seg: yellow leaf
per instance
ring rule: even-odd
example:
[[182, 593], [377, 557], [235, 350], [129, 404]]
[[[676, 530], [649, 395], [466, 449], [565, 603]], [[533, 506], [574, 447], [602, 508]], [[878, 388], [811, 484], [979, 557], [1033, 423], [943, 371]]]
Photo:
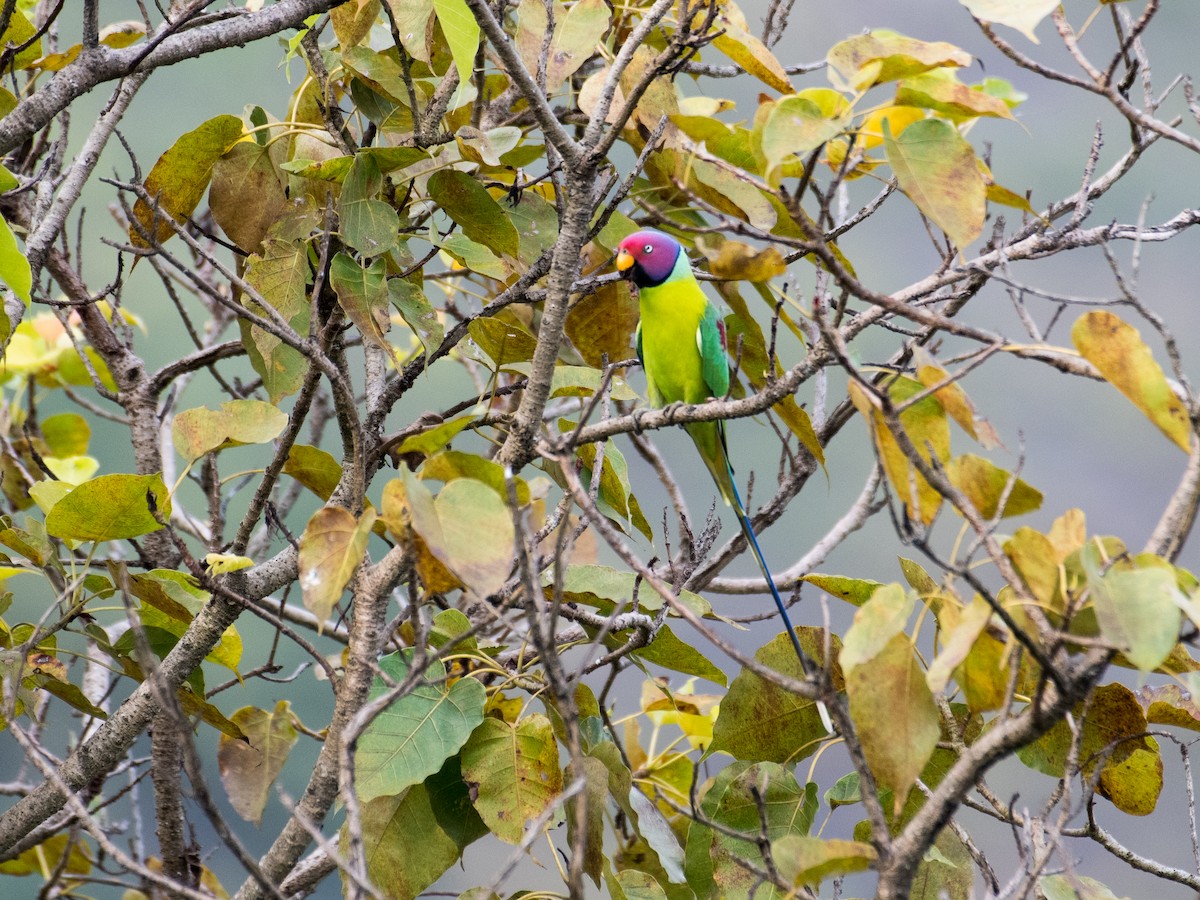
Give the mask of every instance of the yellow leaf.
[[1094, 310], [1083, 315], [1072, 328], [1072, 340], [1082, 356], [1094, 365], [1105, 379], [1127, 397], [1171, 440], [1185, 452], [1189, 451], [1191, 439], [1191, 423], [1185, 406], [1168, 384], [1162, 370], [1137, 330], [1107, 310]]

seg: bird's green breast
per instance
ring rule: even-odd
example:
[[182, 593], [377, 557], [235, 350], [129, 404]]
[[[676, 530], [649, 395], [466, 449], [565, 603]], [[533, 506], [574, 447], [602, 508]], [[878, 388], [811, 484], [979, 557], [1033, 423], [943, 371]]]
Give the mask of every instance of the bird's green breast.
[[704, 379], [701, 355], [697, 342], [697, 334], [707, 303], [702, 290], [689, 273], [685, 280], [672, 280], [656, 287], [642, 288], [639, 293], [641, 324], [641, 353], [648, 382], [651, 401], [658, 405], [676, 402], [697, 403], [707, 400], [711, 393]]

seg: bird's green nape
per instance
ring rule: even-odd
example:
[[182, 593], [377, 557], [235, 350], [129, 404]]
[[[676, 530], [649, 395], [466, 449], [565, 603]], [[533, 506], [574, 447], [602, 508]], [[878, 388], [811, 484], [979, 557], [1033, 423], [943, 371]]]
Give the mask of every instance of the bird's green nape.
[[[682, 246], [673, 237], [657, 230], [647, 229], [632, 233], [619, 244], [616, 265], [638, 288], [640, 318], [637, 334], [637, 352], [647, 378], [647, 392], [652, 403], [661, 406], [677, 403], [696, 404], [728, 394], [730, 377], [723, 322], [697, 281]], [[752, 522], [738, 494], [726, 438], [724, 421], [688, 422], [685, 427], [726, 504], [734, 508], [744, 535], [767, 584], [805, 675], [813, 675], [816, 665], [804, 651], [761, 550]], [[834, 731], [826, 707], [818, 700], [818, 710], [827, 731]]]

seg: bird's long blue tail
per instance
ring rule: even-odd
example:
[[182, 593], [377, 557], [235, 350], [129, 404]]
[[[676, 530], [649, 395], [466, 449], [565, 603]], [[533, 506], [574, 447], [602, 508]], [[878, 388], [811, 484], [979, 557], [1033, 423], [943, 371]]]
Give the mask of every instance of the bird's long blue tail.
[[[760, 548], [755, 531], [740, 496], [730, 466], [730, 483], [741, 528], [749, 544], [760, 570], [766, 581], [805, 676], [811, 675], [812, 662], [801, 646], [795, 629]], [[827, 708], [823, 702], [815, 701], [822, 722], [828, 733], [832, 734], [834, 730]]]

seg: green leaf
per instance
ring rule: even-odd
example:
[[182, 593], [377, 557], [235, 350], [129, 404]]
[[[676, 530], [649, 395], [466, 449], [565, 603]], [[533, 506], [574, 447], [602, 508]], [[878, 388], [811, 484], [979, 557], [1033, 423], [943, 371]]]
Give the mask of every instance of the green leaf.
[[[20, 9], [12, 9], [5, 32], [0, 37], [0, 47], [7, 46], [14, 48], [24, 45], [36, 36], [37, 30], [26, 15]], [[29, 68], [42, 54], [42, 39], [39, 37], [5, 64], [15, 69]]]
[[367, 508], [359, 519], [346, 509], [334, 506], [325, 506], [318, 510], [310, 519], [299, 541], [298, 567], [304, 605], [316, 615], [321, 625], [325, 623], [364, 556], [369, 535], [376, 516], [373, 509]]
[[84, 417], [76, 413], [59, 413], [42, 420], [40, 427], [42, 436], [53, 455], [60, 458], [67, 458], [87, 453], [91, 435], [90, 425]]
[[840, 80], [848, 90], [862, 91], [873, 85], [908, 77], [941, 67], [964, 67], [972, 64], [972, 56], [956, 46], [941, 42], [925, 42], [884, 29], [879, 29], [847, 39], [833, 46], [826, 55], [831, 79], [837, 85]]
[[[443, 665], [432, 664], [430, 675], [417, 681], [410, 692], [394, 700], [371, 722], [358, 741], [356, 752], [356, 788], [364, 802], [387, 795], [397, 795], [437, 772], [461, 749], [477, 726], [483, 721], [486, 690], [480, 682], [470, 677], [459, 678], [448, 685]], [[408, 679], [412, 652], [407, 650], [384, 656], [379, 662], [382, 672], [396, 685]], [[369, 699], [373, 700], [392, 690], [386, 681], [378, 677], [372, 683]]]
[[975, 885], [974, 859], [956, 832], [947, 828], [939, 832], [933, 846], [927, 850], [915, 874], [909, 900], [941, 900], [946, 897], [969, 897]]
[[218, 747], [218, 763], [221, 779], [230, 803], [242, 818], [258, 825], [273, 785], [298, 739], [298, 733], [293, 724], [290, 703], [281, 699], [271, 711], [252, 707], [244, 707], [234, 712], [230, 718], [241, 730], [246, 740], [235, 740], [222, 733]]
[[1021, 32], [1033, 42], [1039, 43], [1033, 29], [1060, 5], [1060, 0], [958, 0], [973, 16], [986, 22], [1005, 25]]
[[974, 150], [952, 125], [942, 119], [926, 119], [911, 124], [897, 137], [892, 137], [886, 119], [884, 125], [884, 144], [887, 157], [901, 188], [919, 210], [944, 231], [958, 248], [964, 248], [981, 235], [986, 211], [986, 184], [978, 167]]
[[636, 818], [637, 832], [657, 858], [670, 883], [677, 884], [686, 884], [687, 880], [683, 870], [684, 850], [680, 845], [679, 840], [662, 812], [635, 784], [629, 791], [629, 807]]
[[457, 435], [477, 421], [478, 412], [469, 412], [468, 414], [445, 421], [427, 430], [411, 435], [403, 440], [395, 450], [399, 454], [419, 453], [425, 456], [430, 456], [448, 446]]
[[[563, 581], [563, 598], [568, 602], [578, 603], [598, 609], [603, 615], [608, 615], [619, 605], [628, 612], [631, 608], [637, 577], [631, 572], [598, 565], [572, 565], [567, 568]], [[638, 586], [637, 605], [638, 611], [654, 613], [661, 609], [664, 601], [656, 591], [642, 584]], [[711, 604], [699, 595], [683, 589], [678, 596], [678, 601], [698, 616], [704, 617], [712, 614]], [[553, 577], [548, 573], [542, 579], [549, 598], [553, 589]]]
[[453, 59], [459, 75], [460, 85], [465, 85], [471, 82], [475, 56], [479, 45], [480, 29], [464, 0], [431, 0], [438, 21], [449, 45]]
[[[307, 288], [311, 276], [306, 249], [303, 243], [269, 239], [264, 244], [261, 254], [253, 254], [247, 259], [246, 280], [291, 326], [298, 335], [307, 336], [309, 329], [309, 307]], [[284, 342], [277, 336], [239, 319], [243, 340], [252, 365], [262, 379], [272, 403], [278, 403], [282, 398], [299, 390], [308, 367], [308, 360], [302, 353]], [[261, 314], [266, 312], [256, 303], [244, 297], [244, 302], [251, 311]]]
[[[29, 262], [18, 246], [14, 234], [6, 221], [0, 215], [0, 278], [27, 307], [31, 303], [32, 274]], [[5, 320], [2, 324], [7, 333], [11, 327], [7, 315], [0, 317]], [[1, 335], [0, 346], [7, 343], [8, 333]]]
[[287, 415], [271, 403], [254, 400], [234, 400], [223, 403], [220, 409], [215, 411], [202, 407], [180, 411], [172, 422], [172, 434], [175, 447], [182, 457], [190, 461], [197, 459], [209, 452], [224, 448], [268, 442], [279, 435], [288, 422]]
[[990, 520], [996, 516], [1001, 498], [1005, 496], [1005, 504], [1001, 515], [1005, 517], [1025, 514], [1040, 509], [1043, 497], [1042, 493], [1021, 479], [998, 467], [985, 458], [970, 454], [965, 454], [951, 460], [946, 466], [946, 474], [949, 480], [966, 495], [978, 513], [985, 519]]
[[[796, 695], [765, 679], [748, 669], [743, 669], [736, 677], [721, 705], [707, 756], [723, 751], [740, 760], [777, 762], [793, 764], [813, 754], [828, 735], [814, 701]], [[754, 653], [756, 661], [784, 675], [802, 679], [803, 672], [788, 637], [781, 633]], [[825, 634], [820, 628], [799, 627], [797, 632], [802, 648], [820, 664], [823, 659]], [[841, 643], [833, 637], [834, 685], [841, 687], [841, 666], [836, 662]]]
[[401, 278], [389, 278], [387, 284], [389, 301], [417, 337], [425, 351], [427, 358], [442, 344], [445, 335], [443, 323], [420, 287], [412, 282]]
[[532, 714], [523, 717], [514, 725], [495, 718], [487, 718], [474, 730], [461, 753], [462, 776], [472, 791], [474, 806], [493, 834], [509, 844], [518, 844], [524, 836], [526, 826], [557, 802], [562, 789], [562, 772], [559, 765], [559, 750], [550, 721], [544, 715]]
[[783, 898], [784, 894], [772, 888], [765, 892], [756, 889], [762, 882], [741, 861], [763, 868], [765, 864], [758, 840], [761, 835], [773, 843], [788, 837], [806, 836], [811, 828], [818, 808], [816, 784], [801, 786], [789, 770], [776, 763], [751, 763], [736, 762], [719, 773], [699, 806], [703, 821], [715, 823], [719, 830], [695, 820], [688, 829], [686, 852], [688, 882], [703, 897], [714, 893], [705, 889], [711, 884], [718, 896]]
[[464, 233], [456, 232], [441, 240], [439, 247], [467, 270], [498, 280], [505, 280], [510, 274], [510, 268], [484, 245], [471, 239]]
[[1103, 560], [1096, 542], [1086, 544], [1080, 555], [1102, 637], [1111, 645], [1121, 650], [1128, 660], [1146, 673], [1157, 669], [1167, 658], [1178, 641], [1183, 607], [1189, 602], [1178, 586], [1173, 569], [1166, 563], [1156, 559], [1147, 566], [1130, 567], [1127, 561], [1119, 561], [1102, 575]]
[[[895, 791], [894, 812], [899, 813], [909, 792], [936, 747], [940, 734], [940, 720], [937, 707], [908, 636], [899, 632], [867, 663], [846, 671], [846, 684], [850, 711], [865, 757], [879, 785]], [[847, 652], [850, 638], [847, 634]]]
[[111, 474], [97, 477], [75, 488], [58, 502], [46, 516], [46, 530], [51, 536], [80, 541], [100, 541], [132, 538], [155, 531], [162, 527], [150, 512], [152, 503], [164, 520], [170, 517], [172, 505], [170, 495], [160, 475]]
[[459, 226], [466, 237], [486, 247], [498, 255], [514, 258], [518, 255], [520, 239], [512, 220], [487, 190], [477, 181], [466, 173], [452, 169], [440, 169], [429, 178], [428, 189], [430, 198]]
[[803, 580], [818, 587], [831, 596], [835, 596], [853, 606], [861, 606], [873, 596], [877, 589], [883, 587], [880, 582], [865, 580], [865, 578], [851, 578], [844, 575], [822, 575], [818, 572], [814, 572], [810, 575], [805, 575]]
[[381, 255], [396, 246], [400, 224], [398, 213], [390, 204], [379, 199], [385, 185], [378, 163], [372, 155], [360, 153], [356, 156], [344, 182], [339, 201], [339, 230], [346, 244], [368, 258]]
[[599, 886], [604, 856], [605, 813], [609, 796], [609, 771], [604, 762], [593, 756], [583, 756], [577, 765], [573, 762], [568, 764], [565, 773], [566, 779], [572, 783], [578, 778], [583, 778], [584, 788], [582, 795], [583, 808], [582, 835], [579, 835], [579, 796], [572, 797], [566, 803], [566, 814], [568, 841], [572, 848], [581, 846], [584, 872]]
[[[457, 760], [451, 757], [440, 771], [421, 784], [416, 784], [397, 794], [377, 797], [364, 805], [362, 822], [364, 847], [368, 875], [374, 884], [387, 886], [386, 895], [393, 900], [415, 900], [460, 858], [465, 847], [489, 831], [471, 805], [468, 790], [461, 777]], [[344, 825], [342, 839], [347, 837]]]
[[[654, 639], [650, 644], [635, 651], [633, 655], [638, 658], [676, 672], [701, 677], [723, 686], [728, 684], [726, 674], [698, 649], [683, 641], [667, 626], [663, 625], [659, 629]], [[622, 647], [632, 633], [621, 632], [606, 639], [605, 645], [612, 649]]]
[[140, 199], [136, 201], [129, 233], [131, 242], [136, 247], [147, 248], [165, 241], [176, 233], [169, 223], [160, 220], [163, 213], [179, 223], [184, 222], [196, 208], [209, 184], [215, 164], [242, 136], [242, 121], [233, 115], [220, 115], [207, 121], [194, 130], [183, 135], [158, 159], [145, 179], [144, 186], [148, 195], [156, 204]]
[[330, 267], [330, 282], [338, 298], [339, 304], [359, 330], [365, 340], [384, 350], [394, 358], [394, 351], [385, 336], [390, 327], [389, 298], [386, 276], [386, 265], [383, 258], [376, 259], [368, 268], [364, 268], [349, 255], [339, 252], [332, 261]]
[[798, 94], [779, 99], [768, 114], [762, 130], [762, 150], [766, 157], [768, 170], [778, 167], [784, 160], [793, 155], [805, 155], [844, 131], [848, 124], [850, 109], [845, 103], [839, 113], [831, 117], [812, 99]]
[[1184, 404], [1168, 384], [1162, 370], [1137, 330], [1107, 310], [1093, 310], [1080, 317], [1072, 328], [1072, 340], [1083, 357], [1093, 364], [1104, 378], [1132, 402], [1171, 440], [1185, 452], [1189, 451], [1191, 436], [1190, 420]]

